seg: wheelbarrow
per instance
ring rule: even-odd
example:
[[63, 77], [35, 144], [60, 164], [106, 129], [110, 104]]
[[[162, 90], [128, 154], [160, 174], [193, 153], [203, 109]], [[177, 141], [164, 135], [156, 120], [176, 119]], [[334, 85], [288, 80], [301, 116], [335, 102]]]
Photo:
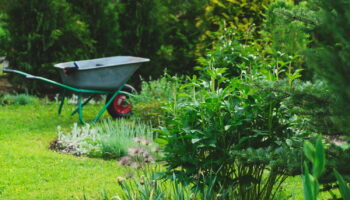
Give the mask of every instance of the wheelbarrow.
[[[71, 115], [78, 113], [79, 120], [83, 125], [84, 123], [82, 111], [83, 107], [96, 95], [107, 95], [106, 102], [103, 108], [99, 112], [92, 122], [95, 123], [102, 115], [106, 110], [114, 118], [121, 118], [129, 116], [132, 110], [131, 105], [126, 101], [128, 97], [132, 95], [133, 87], [126, 84], [126, 83], [142, 63], [151, 61], [149, 59], [129, 56], [116, 56], [110, 57], [77, 61], [55, 64], [54, 67], [58, 69], [62, 82], [61, 83], [42, 77], [29, 74], [21, 71], [10, 69], [2, 69], [6, 73], [14, 73], [25, 76], [26, 78], [40, 80], [64, 89], [61, 95], [58, 114], [61, 114], [65, 99], [67, 90], [71, 91], [77, 94], [78, 96], [77, 108], [73, 111]], [[83, 101], [82, 95], [87, 93], [89, 97]]]

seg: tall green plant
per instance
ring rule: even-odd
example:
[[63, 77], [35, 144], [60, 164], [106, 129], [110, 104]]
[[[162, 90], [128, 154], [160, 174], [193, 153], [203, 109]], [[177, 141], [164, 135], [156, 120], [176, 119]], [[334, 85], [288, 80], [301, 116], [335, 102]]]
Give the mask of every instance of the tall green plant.
[[335, 168], [333, 171], [337, 179], [339, 185], [339, 189], [341, 194], [344, 199], [345, 200], [350, 200], [350, 188], [344, 180], [343, 178]]
[[299, 149], [301, 137], [298, 139], [289, 127], [288, 122], [282, 119], [287, 118], [281, 107], [279, 93], [260, 93], [254, 88], [245, 84], [248, 79], [227, 79], [224, 75], [226, 68], [207, 69], [206, 75], [210, 79], [190, 79], [189, 83], [182, 87], [183, 93], [178, 94], [179, 98], [167, 105], [168, 113], [172, 114], [165, 128], [160, 130], [161, 138], [157, 140], [165, 145], [166, 159], [169, 173], [175, 173], [178, 178], [186, 183], [191, 183], [201, 186], [207, 185], [207, 181], [197, 181], [198, 176], [208, 177], [211, 171], [217, 172], [217, 183], [215, 190], [221, 185], [230, 188], [238, 199], [268, 199], [273, 198], [288, 175], [298, 173], [298, 157], [301, 153]]
[[[324, 148], [322, 142], [322, 138], [323, 137], [319, 136], [316, 141], [315, 145], [307, 141], [304, 144], [304, 152], [306, 157], [311, 164], [312, 168], [311, 173], [309, 170], [308, 163], [304, 161], [304, 175], [303, 179], [304, 189], [304, 198], [307, 200], [314, 200], [318, 199], [318, 195], [320, 190], [320, 186], [319, 181], [320, 177], [326, 169], [326, 156]], [[338, 182], [340, 194], [341, 194], [344, 200], [350, 200], [350, 189], [347, 184], [337, 170], [334, 167], [333, 173], [336, 178]]]
[[309, 142], [307, 140], [304, 144], [304, 152], [307, 158], [312, 164], [312, 170], [310, 174], [308, 166], [306, 162], [304, 162], [304, 196], [306, 200], [316, 200], [319, 192], [319, 184], [318, 179], [324, 171], [326, 165], [325, 152], [323, 148], [322, 142], [322, 138], [318, 137], [317, 141], [315, 146]]

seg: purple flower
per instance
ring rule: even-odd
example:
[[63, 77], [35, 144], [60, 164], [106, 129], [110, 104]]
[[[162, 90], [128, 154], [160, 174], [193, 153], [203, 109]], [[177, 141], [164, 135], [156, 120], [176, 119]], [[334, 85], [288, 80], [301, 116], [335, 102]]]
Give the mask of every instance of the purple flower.
[[138, 155], [141, 151], [141, 148], [135, 147], [131, 147], [133, 148], [129, 148], [128, 151], [128, 152], [130, 156], [134, 156]]
[[132, 168], [136, 169], [140, 169], [142, 167], [139, 163], [135, 162], [134, 161], [131, 165]]
[[151, 149], [151, 152], [155, 153], [159, 152], [160, 149], [157, 147], [155, 147]]
[[129, 166], [131, 163], [131, 158], [129, 156], [126, 156], [122, 157], [119, 161], [119, 165], [122, 166]]
[[144, 139], [140, 142], [144, 145], [147, 146], [152, 144], [152, 142], [146, 139]]
[[132, 141], [139, 143], [141, 143], [142, 139], [138, 137], [136, 137], [132, 139], [134, 140]]
[[154, 157], [150, 156], [146, 158], [145, 161], [147, 163], [155, 163], [156, 159]]

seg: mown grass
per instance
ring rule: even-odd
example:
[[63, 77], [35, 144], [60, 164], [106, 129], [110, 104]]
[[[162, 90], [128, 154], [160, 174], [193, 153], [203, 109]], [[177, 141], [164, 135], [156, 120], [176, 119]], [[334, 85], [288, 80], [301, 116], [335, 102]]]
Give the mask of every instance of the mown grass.
[[[73, 123], [77, 121], [76, 116], [70, 117], [69, 114], [73, 107], [68, 105], [60, 117], [57, 114], [57, 104], [40, 104], [20, 106], [16, 105], [0, 106], [0, 199], [24, 199], [28, 200], [35, 199], [81, 199], [84, 193], [91, 198], [99, 197], [102, 190], [106, 190], [111, 195], [117, 193], [119, 188], [115, 178], [124, 174], [124, 169], [118, 166], [117, 162], [112, 160], [108, 161], [97, 159], [93, 159], [71, 156], [49, 150], [49, 143], [56, 138], [56, 128], [59, 124], [63, 128], [71, 127]], [[102, 105], [89, 105], [86, 111], [92, 111], [87, 113], [86, 117], [92, 119], [94, 113], [98, 112]]]

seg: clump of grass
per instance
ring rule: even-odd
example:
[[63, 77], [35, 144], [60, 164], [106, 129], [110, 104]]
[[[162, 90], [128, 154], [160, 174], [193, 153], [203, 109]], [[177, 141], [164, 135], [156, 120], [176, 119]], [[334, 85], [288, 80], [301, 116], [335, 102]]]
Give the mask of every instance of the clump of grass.
[[164, 105], [173, 100], [174, 96], [174, 91], [178, 90], [178, 88], [183, 79], [182, 77], [172, 76], [169, 75], [165, 72], [164, 76], [160, 78], [155, 80], [145, 81], [143, 80], [141, 84], [141, 92], [133, 97], [131, 101], [134, 106], [133, 111], [136, 117], [143, 121], [149, 122], [155, 127], [159, 126], [164, 125], [164, 118], [166, 117], [166, 113], [163, 108]]
[[[70, 132], [65, 133], [58, 127], [58, 138], [55, 143], [54, 148], [66, 153], [80, 156], [99, 157], [107, 159], [114, 159], [119, 158], [128, 154], [129, 149], [138, 145], [138, 142], [133, 139], [137, 137], [143, 138], [148, 141], [152, 140], [152, 134], [150, 125], [134, 120], [121, 119], [116, 121], [108, 120], [93, 127], [87, 125], [80, 127], [75, 123]], [[154, 148], [154, 146], [149, 145], [148, 148]]]
[[8, 94], [6, 94], [1, 97], [0, 98], [0, 103], [3, 105], [10, 105], [8, 104], [15, 105], [21, 105], [34, 104], [39, 102], [39, 99], [36, 97], [26, 94], [18, 94], [14, 95]]

